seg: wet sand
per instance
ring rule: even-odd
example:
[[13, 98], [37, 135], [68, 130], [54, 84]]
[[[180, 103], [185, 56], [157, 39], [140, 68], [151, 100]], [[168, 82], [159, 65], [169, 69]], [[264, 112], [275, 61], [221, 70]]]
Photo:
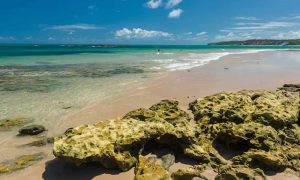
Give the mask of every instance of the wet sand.
[[[236, 91], [246, 89], [275, 89], [286, 83], [300, 83], [300, 51], [272, 51], [270, 52], [261, 52], [256, 54], [238, 55], [233, 55], [227, 56], [218, 61], [214, 61], [204, 66], [193, 68], [193, 69], [159, 74], [142, 84], [135, 85], [125, 92], [119, 95], [98, 101], [79, 111], [61, 120], [58, 127], [54, 130], [49, 129], [48, 135], [56, 135], [62, 133], [68, 128], [83, 124], [87, 124], [94, 123], [100, 120], [121, 117], [131, 110], [141, 107], [148, 107], [157, 102], [163, 99], [175, 99], [179, 101], [182, 108], [187, 110], [188, 104], [197, 98], [213, 94], [222, 91]], [[27, 178], [32, 180], [39, 179], [133, 179], [134, 175], [134, 170], [119, 174], [119, 171], [108, 171], [103, 169], [97, 164], [93, 164], [85, 166], [75, 167], [55, 159], [52, 154], [52, 145], [47, 145], [46, 147], [38, 148], [31, 148], [30, 151], [22, 149], [18, 153], [16, 147], [13, 152], [13, 148], [8, 149], [0, 148], [0, 154], [8, 153], [7, 159], [21, 152], [43, 152], [47, 154], [47, 158], [26, 169], [7, 175], [1, 176], [0, 179], [23, 179]], [[186, 160], [180, 160], [171, 168], [174, 170], [184, 166], [188, 166]], [[25, 141], [31, 142], [29, 138], [23, 138], [16, 141], [6, 143], [13, 147]], [[279, 173], [271, 179], [282, 179], [282, 176], [288, 177]], [[213, 171], [206, 172], [214, 176]], [[289, 176], [288, 179], [297, 178], [294, 176]]]

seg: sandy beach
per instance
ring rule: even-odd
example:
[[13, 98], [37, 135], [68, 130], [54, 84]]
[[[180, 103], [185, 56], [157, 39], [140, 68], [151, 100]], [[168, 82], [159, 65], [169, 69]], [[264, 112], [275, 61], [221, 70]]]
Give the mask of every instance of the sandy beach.
[[[190, 69], [157, 74], [148, 80], [142, 83], [138, 83], [134, 85], [118, 95], [98, 100], [77, 112], [73, 113], [60, 121], [59, 125], [53, 129], [49, 128], [47, 134], [49, 136], [62, 134], [66, 129], [83, 124], [91, 124], [101, 120], [122, 117], [131, 110], [143, 107], [147, 108], [153, 104], [164, 99], [172, 99], [180, 101], [180, 107], [187, 111], [188, 104], [197, 98], [202, 97], [223, 91], [237, 91], [245, 89], [252, 90], [264, 89], [269, 90], [273, 90], [287, 83], [299, 83], [300, 71], [299, 72], [300, 62], [300, 51], [278, 51], [271, 51], [261, 52], [254, 54], [224, 56], [221, 60], [213, 61], [206, 65]], [[133, 169], [128, 172], [122, 173], [118, 171], [110, 171], [102, 169], [98, 164], [94, 164], [86, 166], [75, 167], [55, 159], [52, 153], [52, 145], [48, 145], [43, 147], [30, 147], [20, 148], [21, 145], [32, 141], [35, 138], [29, 137], [16, 137], [3, 142], [0, 149], [1, 159], [4, 160], [13, 158], [17, 155], [43, 152], [47, 155], [44, 159], [25, 169], [1, 176], [0, 179], [30, 179], [34, 180], [47, 179], [133, 179], [134, 175]], [[184, 166], [189, 166], [187, 162], [179, 160], [172, 168], [174, 170]], [[282, 179], [288, 175], [278, 174], [270, 179]], [[215, 172], [207, 172], [212, 178]], [[298, 179], [294, 176], [290, 175], [288, 179]]]

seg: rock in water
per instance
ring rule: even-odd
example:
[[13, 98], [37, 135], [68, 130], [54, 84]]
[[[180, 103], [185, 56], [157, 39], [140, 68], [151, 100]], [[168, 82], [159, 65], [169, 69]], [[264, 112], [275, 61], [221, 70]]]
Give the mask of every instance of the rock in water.
[[0, 175], [6, 173], [11, 173], [11, 172], [26, 168], [27, 167], [32, 165], [36, 162], [44, 158], [45, 155], [42, 153], [38, 153], [36, 154], [28, 155], [24, 155], [16, 158], [16, 159], [5, 162], [0, 163]]
[[19, 135], [23, 136], [28, 135], [37, 135], [45, 131], [47, 129], [44, 126], [40, 125], [28, 125], [30, 126], [26, 126], [20, 129], [19, 131]]
[[162, 162], [157, 159], [155, 158], [157, 157], [148, 157], [140, 156], [139, 159], [139, 161], [135, 170], [135, 180], [169, 180], [169, 176], [168, 172], [163, 166]]

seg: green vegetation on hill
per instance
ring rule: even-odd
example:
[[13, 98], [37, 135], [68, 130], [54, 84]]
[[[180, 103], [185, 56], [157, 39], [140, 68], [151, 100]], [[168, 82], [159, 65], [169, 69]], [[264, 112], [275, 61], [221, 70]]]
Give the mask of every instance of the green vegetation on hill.
[[210, 43], [207, 45], [278, 45], [282, 46], [293, 45], [300, 45], [300, 39], [296, 39], [290, 40], [292, 39], [286, 40], [280, 40], [262, 39], [252, 39], [254, 40], [238, 41], [228, 41], [220, 42]]

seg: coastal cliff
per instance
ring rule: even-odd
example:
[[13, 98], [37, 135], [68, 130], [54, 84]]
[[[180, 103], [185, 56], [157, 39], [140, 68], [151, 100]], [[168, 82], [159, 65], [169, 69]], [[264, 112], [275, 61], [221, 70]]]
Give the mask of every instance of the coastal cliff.
[[[123, 118], [101, 121], [93, 125], [85, 125], [68, 129], [63, 136], [55, 138], [53, 153], [57, 158], [79, 165], [91, 162], [98, 162], [107, 169], [116, 168], [126, 172], [135, 166], [136, 179], [190, 179], [197, 177], [204, 179], [209, 179], [202, 173], [208, 168], [212, 168], [217, 174], [216, 179], [265, 179], [269, 171], [276, 172], [282, 172], [289, 169], [300, 176], [300, 132], [299, 121], [300, 99], [299, 95], [300, 85], [287, 85], [275, 91], [243, 91], [231, 93], [224, 92], [196, 100], [190, 103], [190, 109], [194, 117], [190, 117], [190, 113], [179, 108], [177, 101], [169, 100], [162, 101], [147, 109], [137, 109], [126, 114]], [[196, 161], [197, 165], [171, 173], [168, 168], [174, 163], [172, 159], [173, 155], [169, 155], [165, 158], [160, 156], [149, 157], [149, 153], [159, 150], [161, 148], [167, 148], [169, 154], [174, 154], [176, 159], [179, 155]]]

